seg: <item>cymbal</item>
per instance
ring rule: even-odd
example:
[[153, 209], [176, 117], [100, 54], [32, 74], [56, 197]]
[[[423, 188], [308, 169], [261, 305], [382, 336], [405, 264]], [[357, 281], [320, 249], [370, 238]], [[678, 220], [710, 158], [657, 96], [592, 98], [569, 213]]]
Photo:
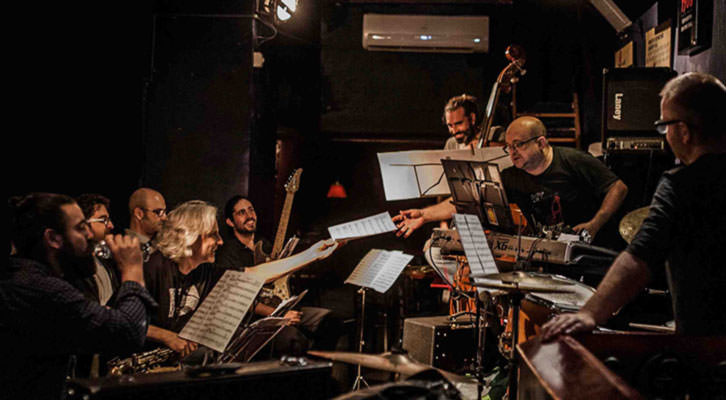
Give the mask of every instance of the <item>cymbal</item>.
[[353, 364], [359, 364], [364, 367], [408, 375], [413, 375], [424, 370], [431, 368], [431, 367], [410, 358], [408, 355], [388, 352], [380, 354], [369, 354], [349, 352], [329, 351], [318, 351], [310, 350], [308, 354], [327, 359]]
[[522, 284], [535, 286], [540, 285], [540, 286], [547, 285], [572, 285], [572, 283], [559, 279], [555, 279], [552, 275], [542, 274], [537, 274], [521, 271], [512, 271], [511, 272], [484, 274], [470, 274], [471, 278], [485, 279], [489, 280], [498, 281], [509, 284]]
[[635, 235], [640, 228], [644, 220], [648, 216], [650, 209], [649, 205], [634, 210], [625, 215], [619, 224], [619, 232], [621, 236], [627, 243], [631, 243]]
[[545, 286], [539, 285], [517, 284], [510, 284], [491, 281], [493, 282], [479, 282], [469, 283], [473, 286], [486, 288], [499, 289], [510, 292], [520, 292], [543, 293], [572, 293], [576, 290], [561, 286]]
[[474, 379], [469, 377], [456, 374], [419, 362], [402, 353], [393, 353], [389, 352], [378, 354], [369, 354], [348, 352], [332, 351], [323, 351], [309, 350], [308, 354], [322, 358], [356, 365], [359, 364], [364, 367], [386, 371], [408, 376], [430, 369], [436, 369], [445, 377], [453, 383], [477, 383]]

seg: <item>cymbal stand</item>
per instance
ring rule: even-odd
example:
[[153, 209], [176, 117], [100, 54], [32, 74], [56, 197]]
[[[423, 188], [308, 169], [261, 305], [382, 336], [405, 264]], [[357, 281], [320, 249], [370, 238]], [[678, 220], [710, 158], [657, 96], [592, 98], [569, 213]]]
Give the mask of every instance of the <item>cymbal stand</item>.
[[[361, 307], [360, 330], [360, 337], [358, 349], [358, 353], [363, 353], [364, 341], [364, 332], [365, 312], [365, 308], [366, 288], [361, 286], [357, 292], [361, 295]], [[362, 368], [361, 364], [358, 364], [357, 369], [357, 375], [353, 385], [352, 390], [353, 391], [359, 390], [361, 387], [361, 383], [368, 387], [369, 387], [368, 383], [365, 380], [362, 375]]]
[[[517, 359], [516, 348], [519, 338], [519, 322], [521, 302], [525, 295], [522, 291], [516, 289], [510, 292], [510, 304], [512, 311], [512, 341], [511, 354], [509, 362], [508, 393], [508, 399], [516, 399], [517, 395], [518, 363]], [[517, 283], [514, 285], [518, 287]]]

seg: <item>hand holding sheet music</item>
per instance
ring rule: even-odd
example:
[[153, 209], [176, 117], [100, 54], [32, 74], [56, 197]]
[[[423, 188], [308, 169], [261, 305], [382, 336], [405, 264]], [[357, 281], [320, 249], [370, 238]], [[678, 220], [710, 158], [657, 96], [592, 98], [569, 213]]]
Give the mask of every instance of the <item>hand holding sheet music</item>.
[[337, 225], [332, 226], [328, 228], [331, 238], [336, 240], [345, 239], [355, 239], [379, 234], [389, 232], [396, 230], [396, 226], [393, 224], [391, 216], [388, 212], [384, 212], [372, 216]]
[[345, 282], [364, 287], [371, 288], [383, 294], [391, 287], [407, 264], [408, 264], [414, 256], [405, 254], [399, 251], [389, 251], [377, 249], [371, 249], [359, 263]]

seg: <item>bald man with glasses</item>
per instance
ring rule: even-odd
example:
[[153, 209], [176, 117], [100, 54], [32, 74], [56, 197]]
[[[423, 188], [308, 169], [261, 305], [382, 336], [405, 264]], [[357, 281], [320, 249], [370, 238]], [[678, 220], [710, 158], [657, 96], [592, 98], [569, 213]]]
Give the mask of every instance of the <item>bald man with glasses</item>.
[[[529, 215], [536, 212], [533, 197], [552, 203], [548, 209], [560, 211], [558, 215], [551, 215], [551, 220], [539, 221], [548, 224], [563, 223], [571, 227], [573, 231], [579, 233], [585, 230], [594, 238], [620, 207], [627, 193], [627, 186], [602, 163], [590, 155], [575, 149], [551, 146], [547, 140], [545, 126], [539, 119], [526, 116], [514, 120], [506, 130], [504, 151], [510, 155], [513, 166], [502, 171], [502, 179], [509, 201], [517, 204]], [[425, 223], [450, 218], [456, 210], [449, 198], [444, 202], [422, 209], [403, 210], [393, 219], [398, 228], [397, 235], [407, 237]], [[605, 242], [613, 242], [612, 232]]]
[[165, 199], [158, 191], [148, 188], [140, 188], [133, 192], [129, 199], [129, 209], [130, 217], [129, 228], [124, 233], [137, 237], [142, 245], [147, 244], [159, 231], [167, 216], [167, 211]]

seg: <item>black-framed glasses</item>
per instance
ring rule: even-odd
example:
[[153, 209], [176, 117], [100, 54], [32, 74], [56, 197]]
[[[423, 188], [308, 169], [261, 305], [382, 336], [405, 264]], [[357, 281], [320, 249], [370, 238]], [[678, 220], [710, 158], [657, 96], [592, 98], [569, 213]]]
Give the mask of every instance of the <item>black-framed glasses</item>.
[[154, 213], [156, 215], [160, 218], [164, 217], [165, 216], [167, 212], [165, 208], [151, 209], [149, 209], [143, 208], [143, 210]]
[[111, 222], [111, 220], [109, 216], [101, 216], [103, 217], [87, 219], [86, 222], [91, 223], [95, 222], [104, 224], [104, 225], [108, 226]]
[[533, 137], [520, 142], [514, 142], [511, 144], [505, 144], [502, 149], [505, 153], [510, 154], [513, 148], [514, 149], [518, 151], [521, 148], [528, 143], [533, 141], [543, 136], [539, 135], [541, 136], [535, 136]]
[[667, 126], [673, 124], [681, 122], [685, 122], [684, 121], [679, 119], [665, 120], [660, 120], [660, 119], [654, 122], [655, 129], [658, 131], [657, 132], [663, 135], [666, 134], [667, 128]]

